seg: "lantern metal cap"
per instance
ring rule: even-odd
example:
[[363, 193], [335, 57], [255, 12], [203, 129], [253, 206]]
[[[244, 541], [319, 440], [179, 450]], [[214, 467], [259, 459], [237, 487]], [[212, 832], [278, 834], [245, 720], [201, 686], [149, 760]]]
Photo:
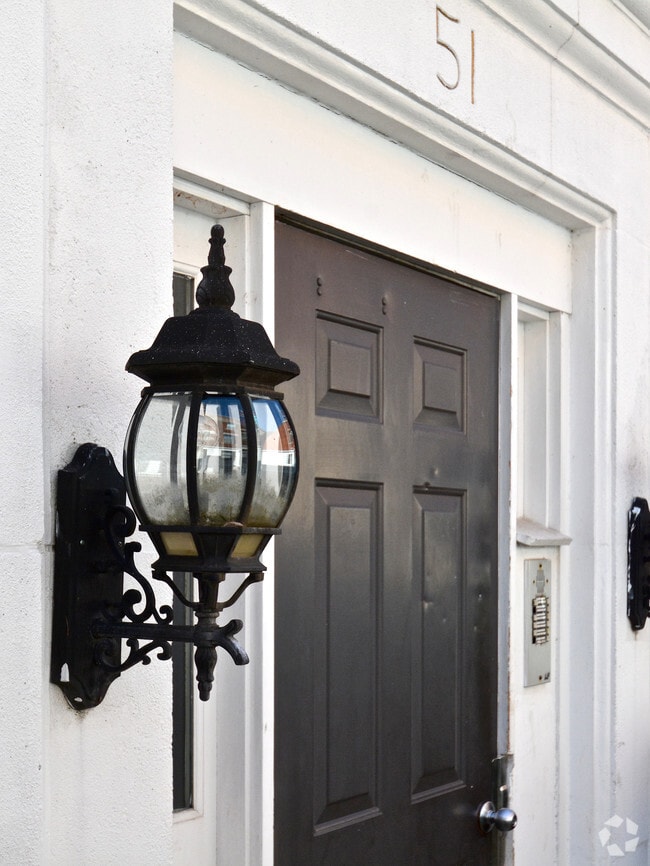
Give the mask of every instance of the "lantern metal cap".
[[231, 309], [235, 296], [229, 278], [231, 270], [225, 263], [223, 226], [214, 225], [211, 232], [208, 265], [202, 268], [203, 278], [196, 292], [198, 307], [187, 315], [167, 319], [150, 349], [135, 352], [127, 361], [126, 370], [144, 379], [156, 388], [195, 385], [215, 386], [256, 387], [265, 391], [272, 391], [276, 385], [298, 375], [300, 369], [294, 362], [278, 355], [263, 327], [258, 323], [243, 319]]

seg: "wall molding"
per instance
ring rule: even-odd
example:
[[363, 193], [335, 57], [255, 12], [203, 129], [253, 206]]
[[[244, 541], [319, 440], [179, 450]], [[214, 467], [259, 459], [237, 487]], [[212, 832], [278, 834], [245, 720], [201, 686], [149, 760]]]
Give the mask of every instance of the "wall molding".
[[[500, 144], [484, 136], [413, 94], [402, 89], [379, 74], [344, 56], [246, 0], [178, 0], [175, 4], [175, 28], [188, 37], [234, 59], [242, 64], [363, 124], [418, 153], [431, 161], [555, 222], [572, 229], [602, 224], [611, 214], [610, 208]], [[555, 34], [554, 44], [549, 44], [543, 16], [539, 13], [533, 23], [547, 41], [539, 46], [548, 53], [563, 47], [562, 58], [584, 55], [584, 39], [575, 35], [568, 37], [565, 29]], [[631, 96], [650, 119], [650, 92], [646, 87], [641, 94], [636, 76], [624, 74]], [[545, 14], [558, 15], [543, 4]]]
[[574, 75], [646, 130], [650, 129], [650, 81], [632, 64], [636, 61], [646, 73], [648, 69], [647, 57], [650, 52], [650, 40], [630, 18], [631, 12], [647, 0], [618, 0], [625, 9], [620, 11], [610, 4], [611, 29], [617, 33], [617, 41], [627, 48], [627, 57], [616, 56], [612, 48], [602, 43], [578, 21], [557, 8], [551, 0], [523, 3], [518, 0], [477, 0], [481, 5], [527, 39], [537, 48]]
[[641, 23], [646, 32], [650, 32], [650, 5], [644, 0], [614, 0], [615, 3], [625, 9], [627, 13], [634, 17], [635, 20]]
[[[560, 755], [558, 843], [561, 862], [594, 862], [598, 837], [578, 822], [586, 802], [592, 815], [611, 815], [612, 779], [617, 769], [616, 755], [610, 749], [616, 727], [614, 695], [616, 691], [615, 644], [615, 587], [611, 579], [620, 541], [613, 507], [602, 508], [602, 503], [613, 503], [615, 455], [611, 447], [616, 427], [614, 317], [616, 306], [616, 216], [612, 209], [472, 129], [364, 67], [243, 0], [178, 0], [175, 6], [178, 31], [282, 85], [358, 121], [451, 171], [565, 227], [586, 229], [574, 235], [573, 285], [579, 303], [563, 338], [571, 365], [561, 371], [572, 408], [563, 410], [563, 457], [567, 462], [562, 489], [562, 515], [573, 536], [572, 546], [562, 548], [563, 570], [577, 565], [595, 578], [599, 591], [590, 595], [589, 616], [582, 616], [583, 587], [577, 582], [564, 581], [562, 641], [567, 657], [580, 659], [574, 671], [565, 671], [557, 698], [561, 722]], [[555, 37], [563, 61], [582, 42], [573, 25], [562, 16], [563, 32]], [[259, 806], [266, 821], [267, 866], [272, 863], [272, 794]], [[500, 742], [508, 748], [508, 712], [523, 712], [507, 701], [500, 722]], [[500, 561], [505, 574], [513, 566], [515, 541]], [[594, 722], [585, 733], [583, 707], [594, 708]], [[507, 646], [500, 647], [501, 670], [507, 687]], [[505, 623], [513, 616], [505, 595], [500, 612]], [[502, 428], [509, 431], [510, 406], [503, 405]], [[505, 474], [501, 500], [508, 503], [510, 478]], [[542, 2], [533, 4], [549, 16], [558, 14]], [[267, 738], [264, 755], [272, 763], [272, 744]], [[506, 396], [511, 386], [504, 373], [503, 391]], [[543, 17], [538, 17], [536, 26], [544, 33]], [[506, 436], [501, 444], [507, 451], [512, 444]], [[587, 493], [578, 497], [571, 493], [577, 489]], [[513, 307], [507, 321], [514, 325]], [[511, 304], [511, 296], [505, 295], [504, 305]], [[514, 0], [493, 0], [503, 5]], [[507, 334], [512, 355], [512, 334]], [[575, 374], [572, 390], [569, 374]]]

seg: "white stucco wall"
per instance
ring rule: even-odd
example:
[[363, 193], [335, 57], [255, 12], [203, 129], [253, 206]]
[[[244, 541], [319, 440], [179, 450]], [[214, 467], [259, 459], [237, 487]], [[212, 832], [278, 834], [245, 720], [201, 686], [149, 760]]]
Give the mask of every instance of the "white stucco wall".
[[0, 757], [2, 770], [0, 863], [7, 864], [160, 864], [170, 862], [171, 795], [169, 675], [153, 665], [147, 676], [138, 671], [113, 686], [119, 698], [85, 714], [76, 714], [49, 681], [53, 501], [56, 470], [70, 460], [77, 444], [91, 440], [111, 448], [120, 466], [122, 442], [129, 416], [137, 401], [140, 386], [123, 369], [131, 351], [149, 344], [169, 302], [159, 287], [169, 285], [171, 252], [171, 6], [155, 2], [104, 4], [57, 0], [3, 5], [3, 48], [0, 54], [0, 111], [3, 159], [2, 262], [3, 305], [1, 346], [4, 397], [0, 429], [4, 490], [0, 520], [0, 554], [5, 591], [0, 613], [0, 638], [3, 646]]
[[[316, 5], [300, 0], [200, 0], [176, 4], [179, 26], [214, 48], [212, 77], [205, 78], [204, 50], [182, 35], [177, 60], [176, 167], [244, 199], [278, 204], [572, 315], [565, 339], [570, 396], [561, 423], [564, 475], [556, 509], [574, 543], [561, 554], [554, 591], [558, 606], [553, 686], [523, 690], [518, 638], [511, 643], [509, 744], [515, 754], [514, 803], [523, 817], [514, 848], [518, 866], [556, 862], [572, 866], [610, 862], [596, 835], [614, 811], [639, 823], [641, 843], [625, 864], [647, 864], [650, 820], [650, 629], [634, 635], [625, 617], [626, 512], [632, 497], [650, 489], [650, 139], [650, 39], [636, 1], [449, 0], [441, 6], [460, 23], [441, 22], [460, 59], [459, 88], [447, 91], [438, 78], [455, 75], [451, 58], [435, 41], [435, 4], [357, 0]], [[0, 864], [68, 866], [172, 863], [170, 675], [164, 663], [133, 670], [113, 685], [102, 707], [77, 715], [48, 681], [55, 473], [85, 440], [108, 446], [119, 464], [123, 437], [141, 386], [122, 369], [131, 351], [149, 345], [168, 309], [172, 248], [172, 6], [151, 0], [102, 4], [70, 0], [7, 0], [3, 6], [3, 49], [0, 53], [0, 134], [3, 145], [1, 242], [3, 411], [0, 416], [1, 464], [5, 484], [0, 515], [0, 555], [5, 591], [0, 611], [0, 769]], [[511, 625], [519, 627], [518, 570], [511, 569]], [[260, 682], [250, 679], [248, 706], [262, 705]]]
[[[2, 507], [0, 511], [0, 560], [5, 590], [0, 612], [0, 638], [4, 661], [0, 668], [0, 718], [2, 766], [4, 779], [0, 796], [0, 830], [4, 862], [40, 863], [44, 849], [45, 787], [44, 761], [47, 750], [43, 741], [46, 712], [42, 701], [47, 655], [42, 642], [45, 597], [43, 589], [44, 475], [42, 405], [43, 377], [43, 302], [45, 279], [45, 196], [44, 146], [45, 138], [44, 22], [42, 2], [8, 2], [3, 11], [4, 26], [9, 34], [0, 53], [0, 138], [2, 142], [3, 168], [0, 184], [4, 205], [0, 219], [3, 252], [0, 261], [3, 296], [0, 354], [4, 396], [0, 425], [2, 443], [0, 465], [3, 481]], [[19, 34], [29, 31], [29, 40]]]
[[[57, 468], [70, 459], [77, 445], [89, 440], [110, 448], [121, 468], [121, 450], [128, 420], [139, 399], [140, 383], [123, 371], [130, 352], [149, 345], [170, 308], [171, 232], [171, 8], [158, 2], [98, 4], [62, 0], [48, 5], [48, 143], [46, 161], [49, 169], [47, 306], [44, 427], [49, 499]], [[109, 699], [98, 708], [79, 715], [68, 707], [57, 688], [44, 685], [44, 698], [49, 710], [46, 729], [48, 822], [51, 863], [61, 864], [170, 863], [171, 804], [171, 681], [168, 667], [154, 664], [119, 679]], [[54, 520], [48, 508], [45, 539], [50, 545]], [[48, 584], [44, 584], [45, 610], [49, 609]]]
[[[564, 401], [559, 422], [561, 478], [548, 511], [574, 539], [568, 551], [534, 551], [555, 561], [554, 674], [551, 686], [523, 690], [521, 561], [513, 558], [510, 576], [510, 620], [509, 745], [515, 756], [513, 797], [521, 819], [514, 846], [517, 864], [610, 862], [597, 834], [615, 811], [639, 824], [641, 842], [626, 862], [647, 862], [648, 774], [639, 758], [640, 722], [650, 711], [647, 692], [648, 636], [633, 634], [626, 619], [626, 514], [632, 497], [647, 483], [646, 401], [649, 304], [650, 168], [648, 145], [650, 51], [647, 31], [620, 6], [609, 2], [577, 3], [450, 2], [441, 6], [461, 21], [446, 31], [459, 53], [461, 84], [451, 92], [440, 84], [437, 73], [450, 77], [449, 57], [435, 43], [435, 7], [424, 4], [356, 4], [324, 9], [296, 0], [272, 0], [256, 6], [200, 1], [178, 4], [178, 24], [193, 38], [264, 73], [269, 79], [243, 84], [240, 72], [215, 56], [202, 67], [197, 49], [179, 53], [175, 165], [182, 172], [258, 197], [490, 283], [539, 303], [573, 312], [561, 339]], [[519, 273], [510, 256], [480, 238], [485, 227], [495, 224], [494, 196], [472, 203], [435, 167], [424, 167], [409, 186], [407, 161], [381, 137], [354, 147], [368, 132], [320, 114], [317, 103], [297, 104], [272, 86], [274, 78], [423, 155], [519, 203], [522, 222], [534, 210], [549, 220], [538, 229], [545, 243], [554, 226], [572, 229], [571, 303], [564, 307], [552, 296], [561, 278], [550, 271], [563, 257], [552, 256], [538, 265], [534, 252]], [[467, 75], [471, 29], [475, 34], [474, 103]], [[209, 62], [215, 63], [213, 77], [238, 97], [228, 103], [210, 83]], [[428, 195], [439, 222], [427, 234], [426, 204]], [[387, 234], [382, 206], [396, 216]], [[514, 239], [510, 228], [498, 236], [506, 245]], [[231, 138], [217, 138], [218, 127], [230, 129]]]

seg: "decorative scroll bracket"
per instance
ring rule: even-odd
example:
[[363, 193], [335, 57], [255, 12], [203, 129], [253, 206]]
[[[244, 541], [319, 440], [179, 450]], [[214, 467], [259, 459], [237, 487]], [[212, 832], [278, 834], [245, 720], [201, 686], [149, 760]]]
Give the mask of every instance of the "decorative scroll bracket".
[[[211, 689], [218, 647], [224, 648], [238, 665], [248, 664], [248, 656], [233, 636], [243, 628], [240, 620], [233, 620], [224, 626], [217, 625], [216, 620], [220, 612], [234, 603], [248, 585], [262, 579], [262, 574], [249, 575], [226, 602], [218, 602], [218, 590], [225, 574], [199, 574], [199, 601], [193, 602], [186, 598], [166, 572], [154, 572], [153, 577], [169, 586], [182, 603], [194, 610], [197, 620], [195, 625], [172, 625], [172, 608], [165, 604], [158, 609], [152, 585], [135, 567], [134, 554], [141, 549], [138, 543], [125, 541], [136, 529], [135, 515], [126, 505], [125, 484], [108, 449], [87, 443], [78, 449], [72, 462], [58, 474], [51, 669], [51, 682], [59, 684], [72, 708], [82, 710], [97, 706], [103, 699], [111, 683], [125, 670], [139, 663], [149, 664], [153, 652], [161, 659], [170, 659], [172, 641], [192, 642], [196, 648], [195, 656], [200, 698], [207, 701]], [[130, 574], [141, 588], [124, 589], [123, 572]], [[122, 658], [122, 638], [126, 641], [128, 655]]]

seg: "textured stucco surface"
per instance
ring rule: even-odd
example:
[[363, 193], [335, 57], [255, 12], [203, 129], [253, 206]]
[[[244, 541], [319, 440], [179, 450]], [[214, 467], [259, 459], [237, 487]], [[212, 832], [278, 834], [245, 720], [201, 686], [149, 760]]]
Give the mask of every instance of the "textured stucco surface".
[[[585, 70], [620, 53], [635, 88], [650, 76], [647, 32], [610, 0], [442, 2], [459, 23], [441, 22], [460, 59], [460, 87], [447, 91], [437, 76], [453, 77], [450, 55], [435, 42], [435, 5], [419, 2], [267, 0], [250, 5], [313, 40], [319, 51], [395, 84], [395, 104], [432, 105], [431, 123], [458, 120], [458, 130], [471, 133], [477, 164], [487, 146], [538, 170], [538, 179], [555, 178], [607, 214], [600, 227], [569, 232], [397, 144], [387, 126], [380, 135], [292, 91], [314, 83], [296, 69], [281, 86], [264, 77], [179, 36], [176, 156], [181, 168], [218, 188], [283, 206], [537, 301], [574, 296], [565, 356], [571, 363], [571, 403], [563, 420], [565, 457], [564, 513], [579, 516], [566, 528], [575, 540], [559, 566], [557, 669], [548, 691], [522, 690], [519, 659], [511, 658], [509, 746], [515, 751], [515, 789], [521, 821], [516, 863], [537, 866], [560, 849], [573, 864], [606, 862], [596, 832], [614, 811], [639, 823], [642, 842], [625, 864], [647, 864], [650, 789], [647, 720], [650, 715], [650, 629], [633, 635], [625, 617], [626, 511], [632, 497], [650, 490], [650, 143], [648, 124], [604, 92], [607, 81], [584, 82], [576, 72], [577, 42], [591, 52]], [[148, 346], [169, 311], [172, 240], [172, 4], [153, 0], [90, 3], [85, 0], [5, 0], [0, 58], [0, 137], [2, 148], [0, 235], [3, 302], [0, 329], [0, 368], [2, 372], [0, 555], [4, 593], [0, 613], [0, 770], [0, 865], [163, 866], [173, 861], [171, 798], [171, 683], [168, 663], [140, 667], [118, 680], [101, 707], [79, 716], [48, 681], [55, 473], [85, 440], [108, 446], [120, 466], [122, 442], [141, 384], [123, 371], [131, 351]], [[547, 42], [560, 46], [554, 55], [525, 33], [525, 17], [560, 9]], [[471, 30], [476, 36], [474, 103], [468, 74]], [[230, 2], [195, 0], [207, 13]], [[277, 71], [303, 59], [282, 56]], [[512, 628], [519, 628], [521, 610], [511, 608]], [[606, 456], [606, 467], [593, 466], [595, 452]], [[633, 13], [640, 0], [621, 0]], [[613, 531], [598, 536], [599, 520]], [[606, 359], [596, 370], [590, 357]], [[598, 574], [583, 566], [598, 561]]]
[[40, 864], [45, 847], [44, 751], [43, 732], [45, 713], [43, 702], [45, 651], [43, 647], [43, 565], [42, 558], [44, 483], [42, 393], [45, 197], [44, 144], [45, 140], [44, 3], [10, 1], [3, 6], [3, 25], [6, 29], [0, 58], [0, 137], [4, 168], [0, 174], [0, 191], [4, 205], [0, 211], [0, 278], [3, 288], [3, 307], [0, 322], [0, 369], [2, 373], [3, 406], [0, 415], [0, 474], [3, 480], [2, 505], [0, 509], [0, 564], [5, 598], [0, 608], [0, 643], [3, 660], [0, 670], [0, 761], [3, 780], [0, 793], [0, 863]]
[[[171, 5], [147, 0], [143, 3], [92, 4], [55, 0], [48, 5], [48, 164], [49, 168], [46, 393], [45, 419], [49, 482], [53, 484], [55, 469], [69, 461], [77, 445], [89, 440], [109, 447], [120, 468], [123, 437], [141, 388], [124, 370], [124, 364], [133, 350], [150, 344], [160, 321], [169, 314], [169, 280], [171, 256]], [[153, 664], [121, 678], [99, 708], [79, 715], [68, 707], [57, 689], [49, 685], [45, 692], [50, 709], [47, 729], [49, 818], [51, 861], [57, 864], [167, 864], [171, 855], [171, 761], [170, 672], [167, 665]]]
[[88, 714], [77, 715], [49, 682], [53, 497], [56, 470], [71, 458], [76, 444], [92, 440], [111, 447], [120, 465], [122, 438], [140, 388], [122, 370], [131, 350], [150, 343], [157, 322], [169, 311], [163, 287], [169, 282], [171, 247], [171, 4], [119, 2], [111, 5], [62, 0], [10, 2], [3, 4], [3, 48], [0, 54], [0, 124], [3, 158], [0, 188], [4, 204], [0, 220], [3, 308], [0, 352], [3, 386], [0, 462], [4, 482], [0, 520], [0, 559], [5, 597], [0, 610], [0, 640], [2, 644], [0, 730], [2, 864], [162, 864], [171, 857], [170, 677], [153, 665], [114, 686], [119, 698]]
[[[514, 0], [437, 3], [460, 23], [443, 20], [443, 35], [457, 52], [462, 75], [458, 88], [447, 90], [437, 77], [455, 74], [449, 53], [436, 43], [436, 4], [341, 2], [320, 6], [297, 0], [264, 0], [241, 8], [269, 11], [268, 29], [252, 14], [273, 48], [256, 54], [258, 32], [237, 52], [263, 76], [248, 73], [196, 46], [182, 45], [177, 52], [176, 159], [182, 168], [340, 228], [490, 282], [554, 309], [552, 294], [564, 265], [571, 285], [571, 313], [562, 336], [562, 363], [549, 387], [550, 411], [561, 383], [566, 400], [559, 411], [561, 484], [549, 507], [574, 542], [555, 557], [554, 666], [551, 685], [523, 689], [524, 609], [520, 584], [523, 551], [504, 564], [511, 581], [506, 641], [509, 654], [508, 693], [503, 706], [509, 725], [506, 747], [514, 751], [513, 804], [521, 817], [514, 839], [515, 863], [528, 866], [546, 862], [589, 864], [610, 862], [597, 833], [614, 812], [640, 824], [640, 843], [624, 862], [647, 864], [650, 787], [643, 721], [650, 713], [648, 629], [634, 636], [626, 617], [626, 515], [631, 500], [650, 487], [649, 339], [650, 303], [650, 148], [648, 106], [649, 34], [617, 4], [603, 0], [518, 3]], [[576, 195], [580, 219], [570, 222], [570, 264], [549, 245], [550, 256], [518, 243], [518, 257], [509, 254], [517, 229], [494, 205], [496, 196], [467, 196], [453, 176], [422, 160], [399, 153], [391, 138], [417, 150], [416, 122], [430, 123], [434, 163], [441, 154], [434, 144], [449, 117], [460, 121], [454, 132], [471, 131], [470, 149], [477, 163], [504, 160], [504, 172], [532, 167], [530, 209], [535, 211], [554, 182]], [[222, 15], [211, 0], [195, 0], [216, 25], [212, 41], [227, 55], [227, 33], [241, 34], [230, 2]], [[243, 133], [243, 144], [216, 138], [217, 117]], [[351, 105], [383, 139], [341, 117]], [[470, 30], [475, 30], [475, 102], [470, 101]], [[374, 101], [387, 78], [397, 85], [377, 111]], [[219, 80], [240, 97], [230, 103], [209, 83]], [[311, 103], [273, 85], [276, 74], [287, 87], [315, 97]], [[410, 99], [417, 119], [410, 129], [399, 113]], [[277, 34], [284, 25], [290, 35], [288, 49]], [[329, 119], [319, 100], [339, 113]], [[453, 155], [445, 158], [452, 173], [458, 167]], [[544, 243], [550, 236], [540, 225], [537, 238]], [[309, 76], [314, 68], [323, 76], [315, 83]]]

